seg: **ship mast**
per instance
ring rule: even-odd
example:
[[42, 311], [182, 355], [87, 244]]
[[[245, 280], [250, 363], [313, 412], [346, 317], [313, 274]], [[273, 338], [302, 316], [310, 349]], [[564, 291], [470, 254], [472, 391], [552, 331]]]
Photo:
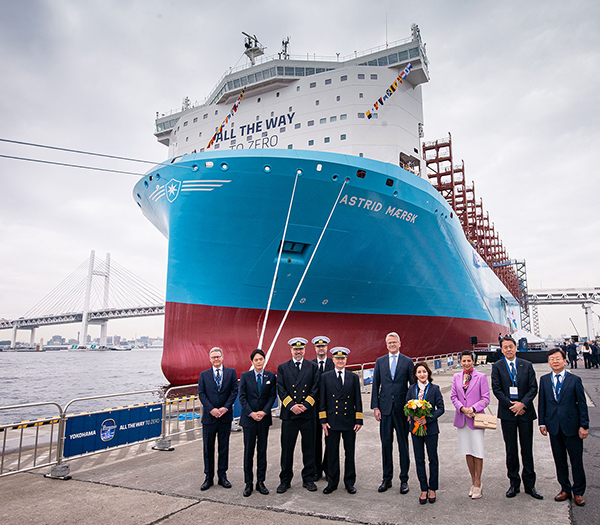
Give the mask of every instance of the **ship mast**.
[[252, 65], [255, 65], [255, 58], [264, 54], [264, 47], [258, 40], [256, 36], [252, 36], [245, 32], [241, 33], [246, 36], [245, 45], [246, 51], [243, 53], [249, 58]]

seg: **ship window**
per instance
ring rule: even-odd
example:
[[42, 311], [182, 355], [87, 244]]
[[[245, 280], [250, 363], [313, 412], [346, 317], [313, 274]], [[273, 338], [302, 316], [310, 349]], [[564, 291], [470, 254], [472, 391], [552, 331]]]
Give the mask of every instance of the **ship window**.
[[285, 67], [285, 76], [295, 76], [294, 67]]
[[201, 148], [200, 151], [200, 152], [204, 152], [205, 150], [205, 148]]
[[378, 65], [380, 66], [384, 66], [388, 65], [388, 61], [387, 56], [382, 57], [378, 58]]
[[365, 113], [358, 113], [358, 118], [365, 118]]
[[264, 131], [266, 132], [262, 132], [262, 137], [266, 137], [268, 134], [268, 132]]
[[297, 86], [296, 89], [297, 92], [301, 91], [300, 90], [300, 86]]
[[228, 90], [232, 90], [234, 87], [234, 85], [232, 81], [228, 81], [227, 84], [227, 88]]
[[316, 68], [316, 73], [318, 74], [324, 72], [325, 72], [325, 68]]
[[256, 117], [256, 121], [259, 121], [260, 120], [260, 116], [258, 114]]
[[277, 99], [280, 95], [280, 92], [276, 92], [276, 97]]
[[298, 76], [304, 76], [305, 71], [304, 67], [296, 67], [295, 70], [295, 75]]
[[311, 88], [315, 88], [316, 86], [316, 82], [311, 82], [309, 86]]
[[288, 110], [290, 113], [293, 111], [293, 107], [291, 105]]
[[336, 96], [336, 100], [338, 103], [341, 99], [341, 98], [338, 94], [338, 96]]
[[280, 66], [276, 67], [277, 75], [284, 75], [284, 67]]
[[360, 178], [365, 178], [366, 174], [367, 173], [363, 170], [358, 170], [356, 174], [357, 177]]
[[147, 181], [144, 181], [144, 184], [147, 189], [148, 187], [149, 186]]
[[205, 167], [208, 168], [212, 168], [214, 164], [213, 165], [213, 161], [206, 161], [205, 163]]
[[315, 68], [313, 67], [307, 67], [305, 69], [306, 73], [306, 77], [307, 76], [315, 74]]
[[241, 77], [240, 81], [242, 86], [246, 86], [248, 82], [248, 80], [246, 76], [242, 77]]
[[262, 73], [263, 79], [269, 79], [270, 77], [269, 69], [265, 69], [267, 70], [263, 70]]
[[343, 82], [343, 81], [347, 81], [347, 77], [348, 79], [347, 75], [344, 75], [340, 77], [340, 81]]
[[198, 119], [198, 117], [196, 117], [193, 119], [193, 123], [197, 123]]
[[387, 178], [386, 183], [387, 186], [392, 187], [394, 184], [394, 180], [390, 178]]
[[314, 140], [309, 140], [308, 143], [309, 146], [313, 146], [314, 144]]
[[186, 137], [186, 142], [190, 141], [189, 140], [189, 137]]
[[314, 120], [309, 120], [311, 121], [308, 121], [307, 125], [310, 127], [310, 126], [314, 126]]
[[346, 140], [346, 134], [341, 134], [340, 136], [340, 140]]
[[247, 140], [248, 142], [252, 141], [252, 135], [247, 135]]
[[254, 74], [249, 74], [248, 77], [248, 83], [253, 83], [255, 81], [255, 77]]
[[282, 133], [286, 131], [286, 127], [281, 127], [280, 129], [280, 133]]
[[347, 118], [347, 114], [344, 114], [340, 115], [340, 120], [346, 120]]
[[320, 124], [325, 124], [327, 121], [327, 119], [325, 118], [321, 118], [320, 120]]
[[214, 148], [215, 150], [220, 149], [220, 144], [215, 144]]
[[363, 80], [365, 79], [365, 74], [358, 74], [358, 79]]
[[270, 115], [272, 118], [274, 115], [274, 111], [272, 111]]
[[372, 118], [374, 119], [378, 119], [378, 113], [374, 112], [376, 113], [372, 113]]
[[218, 110], [215, 110], [215, 115], [218, 115]]
[[261, 98], [259, 96], [257, 99], [257, 103], [260, 103], [261, 102]]
[[287, 149], [293, 149], [293, 145], [292, 144], [288, 144]]
[[207, 119], [208, 117], [208, 113], [207, 113], [203, 115], [203, 119]]
[[232, 139], [234, 140], [231, 140], [230, 144], [231, 146], [235, 146], [237, 141], [235, 140], [237, 139]]
[[296, 123], [295, 125], [295, 129], [300, 129], [301, 127], [301, 123]]
[[234, 88], [239, 88], [240, 86], [240, 79], [234, 79], [233, 82]]
[[377, 74], [371, 74], [370, 77], [371, 80], [377, 80], [378, 78]]
[[408, 58], [408, 51], [405, 50], [398, 53], [398, 56], [400, 61], [409, 59]]
[[409, 50], [409, 56], [410, 58], [414, 58], [419, 57], [419, 49], [417, 48], [413, 48]]
[[322, 164], [317, 164], [316, 167], [316, 171], [320, 172], [322, 169]]
[[371, 60], [369, 60], [368, 63], [369, 66], [377, 66], [377, 60], [375, 59]]
[[359, 153], [359, 157], [363, 158], [362, 157], [364, 156], [363, 153]]
[[336, 122], [337, 120], [337, 116], [331, 116], [330, 118], [330, 122]]
[[330, 137], [325, 137], [324, 139], [324, 143], [329, 143], [330, 141]]
[[320, 105], [319, 104], [319, 100], [316, 100], [315, 103], [316, 106]]
[[[276, 76], [276, 69], [275, 67], [271, 67], [269, 70], [271, 78]], [[264, 75], [264, 70], [263, 72], [263, 77]]]
[[387, 56], [389, 65], [390, 64], [393, 64], [398, 62], [398, 57], [397, 53], [395, 53]]
[[364, 98], [364, 94], [363, 93], [359, 93], [359, 99], [363, 99]]
[[198, 136], [201, 137], [202, 135], [202, 131], [201, 133], [200, 131]]
[[326, 79], [325, 81], [325, 85], [328, 85], [332, 83], [332, 79]]
[[185, 121], [183, 124], [184, 127], [188, 126], [188, 121]]
[[258, 81], [262, 80], [262, 73], [259, 71], [258, 70], [255, 74], [255, 78], [257, 82]]

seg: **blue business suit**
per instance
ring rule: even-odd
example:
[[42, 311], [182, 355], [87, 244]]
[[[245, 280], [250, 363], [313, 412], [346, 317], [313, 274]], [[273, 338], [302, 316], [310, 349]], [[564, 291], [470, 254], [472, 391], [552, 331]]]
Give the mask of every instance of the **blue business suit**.
[[[570, 494], [583, 495], [586, 488], [586, 480], [583, 465], [583, 440], [579, 438], [579, 428], [589, 429], [588, 407], [586, 402], [584, 389], [581, 378], [571, 373], [566, 373], [563, 382], [558, 402], [554, 396], [554, 389], [550, 373], [541, 377], [540, 382], [538, 408], [539, 426], [545, 426], [550, 436], [550, 440], [559, 483], [562, 491]], [[570, 459], [573, 475], [573, 484], [570, 483], [567, 459], [567, 452]]]
[[400, 454], [400, 482], [408, 482], [408, 474], [410, 463], [408, 445], [408, 424], [407, 419], [403, 412], [409, 383], [412, 381], [413, 361], [399, 352], [393, 381], [390, 372], [389, 353], [385, 355], [377, 359], [374, 370], [371, 403], [371, 409], [377, 408], [381, 411], [380, 436], [382, 447], [383, 481], [391, 481], [393, 477], [393, 436], [395, 428]]
[[[437, 491], [439, 487], [439, 462], [437, 450], [438, 446], [439, 430], [438, 419], [445, 411], [443, 398], [439, 386], [429, 383], [429, 387], [424, 399], [430, 403], [432, 408], [431, 416], [426, 418], [427, 435], [422, 437], [412, 434], [413, 448], [418, 479], [420, 483], [421, 491], [425, 492], [429, 490]], [[418, 399], [418, 384], [410, 385], [406, 398], [406, 402], [413, 399]], [[427, 453], [429, 460], [429, 468], [430, 474], [428, 482], [425, 465], [425, 446], [427, 449]], [[412, 432], [414, 428], [414, 420], [409, 421], [409, 431]]]
[[[253, 481], [253, 461], [255, 446], [257, 450], [257, 482], [264, 482], [266, 477], [267, 459], [267, 447], [269, 428], [272, 424], [271, 410], [277, 395], [275, 373], [263, 369], [262, 376], [261, 391], [259, 395], [255, 371], [251, 370], [241, 374], [239, 397], [242, 410], [239, 424], [243, 427], [244, 439], [244, 477], [246, 485], [251, 485]], [[266, 414], [261, 421], [255, 421], [249, 414], [263, 410]]]
[[[202, 421], [204, 463], [204, 472], [207, 478], [211, 480], [214, 478], [215, 454], [215, 440], [218, 434], [218, 469], [217, 474], [219, 479], [226, 477], [226, 472], [228, 468], [229, 442], [233, 417], [233, 405], [238, 393], [238, 382], [236, 373], [233, 368], [222, 367], [222, 376], [221, 389], [217, 387], [212, 367], [200, 373], [198, 384], [198, 396], [203, 406]], [[210, 414], [211, 409], [225, 407], [229, 410], [220, 418], [216, 418]]]

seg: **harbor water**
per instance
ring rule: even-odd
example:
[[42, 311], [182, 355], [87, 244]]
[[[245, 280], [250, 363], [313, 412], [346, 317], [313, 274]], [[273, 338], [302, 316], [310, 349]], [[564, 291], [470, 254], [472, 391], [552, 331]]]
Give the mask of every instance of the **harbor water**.
[[[35, 352], [0, 352], [0, 377], [1, 393], [0, 406], [4, 406], [43, 402], [57, 402], [63, 409], [69, 401], [78, 398], [145, 390], [159, 389], [165, 387], [168, 383], [162, 373], [160, 366], [162, 348], [146, 348], [127, 351], [57, 351]], [[159, 396], [148, 394], [143, 396], [123, 397], [80, 402], [74, 404], [68, 409], [69, 414], [148, 401], [159, 401]], [[8, 424], [43, 417], [52, 417], [58, 415], [57, 408], [49, 407], [35, 407], [23, 410], [0, 411], [0, 424]]]

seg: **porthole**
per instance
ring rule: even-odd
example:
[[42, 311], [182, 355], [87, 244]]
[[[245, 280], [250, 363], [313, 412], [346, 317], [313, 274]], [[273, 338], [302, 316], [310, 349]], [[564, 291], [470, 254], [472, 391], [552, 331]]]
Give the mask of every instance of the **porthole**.
[[147, 181], [144, 181], [144, 185], [147, 189], [148, 187], [149, 186]]
[[227, 171], [229, 168], [227, 163], [223, 162], [224, 163], [221, 163], [220, 167], [222, 171]]
[[268, 165], [265, 165], [264, 168], [263, 168], [266, 173], [270, 173], [272, 168]]
[[333, 182], [334, 181], [337, 181], [339, 178], [340, 177], [336, 174], [335, 173], [332, 177]]
[[139, 199], [141, 199], [141, 197], [139, 193], [137, 193], [138, 200]]
[[159, 173], [158, 173], [155, 175], [156, 179], [156, 180], [160, 180], [160, 178], [161, 178]]
[[197, 165], [192, 165], [192, 170], [195, 172], [197, 172], [199, 168]]
[[396, 196], [398, 195], [398, 191], [394, 191], [393, 194], [393, 196], [397, 197]]
[[359, 178], [365, 178], [366, 176], [366, 172], [363, 170], [357, 170], [356, 176]]
[[303, 172], [303, 170], [301, 169], [297, 169], [296, 173], [298, 176], [302, 176]]

